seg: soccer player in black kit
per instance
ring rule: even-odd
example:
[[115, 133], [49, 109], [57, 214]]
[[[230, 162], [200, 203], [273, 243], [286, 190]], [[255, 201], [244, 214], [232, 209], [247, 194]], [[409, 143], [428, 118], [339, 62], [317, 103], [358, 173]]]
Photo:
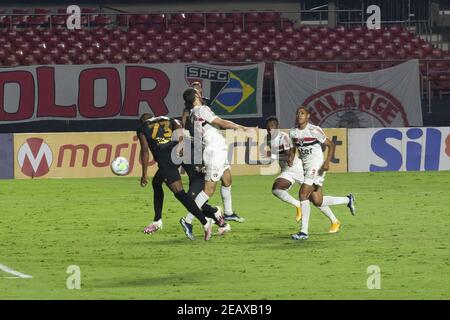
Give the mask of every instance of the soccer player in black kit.
[[[179, 142], [172, 140], [172, 134], [174, 130], [181, 128], [181, 126], [177, 124], [175, 120], [167, 117], [153, 117], [149, 114], [143, 114], [140, 119], [141, 125], [136, 132], [139, 139], [141, 148], [140, 155], [142, 166], [141, 186], [144, 187], [148, 184], [148, 177], [147, 173], [149, 158], [149, 148], [152, 153], [153, 157], [158, 164], [158, 173], [175, 196], [183, 205], [186, 209], [197, 217], [204, 227], [205, 235], [205, 240], [209, 240], [212, 235], [212, 219], [206, 218], [203, 212], [196, 204], [194, 200], [184, 191], [183, 186], [177, 165], [172, 160], [172, 150]], [[162, 200], [158, 205], [155, 201], [155, 207], [160, 205], [162, 209]], [[155, 192], [155, 198], [158, 196]]]

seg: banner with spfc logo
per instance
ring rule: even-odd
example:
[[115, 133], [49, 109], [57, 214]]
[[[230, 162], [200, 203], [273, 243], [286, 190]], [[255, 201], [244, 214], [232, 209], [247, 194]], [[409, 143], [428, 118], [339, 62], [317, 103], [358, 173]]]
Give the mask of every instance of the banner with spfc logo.
[[295, 120], [297, 107], [304, 106], [310, 111], [310, 123], [326, 128], [355, 128], [378, 127], [399, 127], [422, 126], [422, 116], [419, 79], [419, 65], [418, 60], [412, 60], [393, 67], [372, 72], [340, 73], [332, 73], [300, 68], [284, 63], [275, 63], [275, 84], [277, 113], [282, 127], [293, 127]]
[[84, 120], [107, 119], [138, 119], [144, 112], [157, 116], [180, 117], [185, 107], [182, 93], [193, 81], [202, 83], [204, 97], [209, 99], [211, 108], [223, 118], [233, 118], [258, 117], [262, 116], [262, 98], [264, 63], [241, 66], [221, 66], [205, 64], [172, 63], [174, 64], [136, 64], [68, 65], [36, 66], [5, 68], [0, 70], [0, 123], [14, 123], [44, 120]]

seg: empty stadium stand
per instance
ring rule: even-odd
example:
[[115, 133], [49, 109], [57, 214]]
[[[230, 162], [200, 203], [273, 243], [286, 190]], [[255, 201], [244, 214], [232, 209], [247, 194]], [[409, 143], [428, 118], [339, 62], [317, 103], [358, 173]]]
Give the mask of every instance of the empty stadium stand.
[[388, 67], [409, 59], [419, 59], [423, 83], [423, 92], [441, 96], [450, 93], [450, 56], [448, 52], [435, 48], [428, 42], [399, 26], [394, 25], [375, 30], [369, 30], [360, 26], [348, 28], [341, 26], [335, 28], [303, 26], [295, 27], [294, 21], [284, 18], [279, 12], [243, 12], [175, 13], [103, 14], [96, 9], [82, 8], [82, 29], [69, 31], [66, 27], [66, 9], [60, 9], [55, 12], [37, 8], [33, 10], [14, 9], [10, 12], [0, 11], [0, 66], [47, 64], [135, 63], [205, 62], [210, 63], [245, 63], [265, 61], [269, 62], [264, 76], [270, 80], [273, 76], [270, 62], [283, 60], [299, 66], [331, 72], [357, 72], [370, 71]]

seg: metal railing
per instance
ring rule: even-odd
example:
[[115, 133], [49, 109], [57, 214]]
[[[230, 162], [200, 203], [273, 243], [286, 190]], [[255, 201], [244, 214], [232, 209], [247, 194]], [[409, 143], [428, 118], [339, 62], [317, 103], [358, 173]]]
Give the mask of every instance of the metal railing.
[[[102, 7], [99, 12], [91, 13], [81, 13], [81, 17], [87, 17], [87, 23], [84, 25], [88, 27], [94, 26], [93, 22], [96, 16], [107, 16], [112, 18], [112, 24], [113, 26], [120, 16], [125, 16], [129, 27], [129, 19], [135, 16], [150, 14], [164, 15], [164, 23], [167, 28], [169, 25], [171, 14], [184, 14], [188, 16], [192, 14], [203, 14], [203, 25], [206, 27], [208, 23], [207, 14], [228, 14], [239, 13], [243, 15], [240, 24], [244, 29], [247, 22], [246, 14], [257, 13], [279, 13], [281, 27], [284, 22], [291, 21], [298, 24], [305, 25], [328, 25], [329, 15], [339, 16], [346, 15], [347, 19], [337, 19], [337, 25], [352, 26], [356, 25], [365, 26], [366, 24], [364, 11], [361, 9], [344, 10], [340, 9], [328, 10], [300, 11], [273, 11], [269, 10], [247, 11], [167, 11], [142, 12], [125, 12], [109, 7]], [[12, 27], [16, 24], [13, 22], [14, 18], [25, 17], [44, 17], [48, 19], [49, 26], [52, 27], [52, 21], [57, 17], [67, 17], [68, 13], [54, 13], [8, 13], [0, 14], [2, 18], [10, 17], [8, 27]], [[400, 24], [403, 26], [415, 26], [423, 28], [420, 24], [427, 23], [430, 30], [431, 28], [431, 22], [426, 20], [410, 20], [395, 20], [381, 21], [382, 25]], [[103, 9], [113, 10], [119, 12], [103, 12]], [[311, 16], [306, 19], [301, 19], [306, 15]], [[358, 19], [351, 18], [356, 15]]]

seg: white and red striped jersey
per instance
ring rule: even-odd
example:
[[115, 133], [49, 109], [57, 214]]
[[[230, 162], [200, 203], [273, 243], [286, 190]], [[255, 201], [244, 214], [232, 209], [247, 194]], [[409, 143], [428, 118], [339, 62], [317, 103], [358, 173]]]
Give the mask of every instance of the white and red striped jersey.
[[321, 143], [324, 143], [327, 138], [326, 136], [320, 127], [308, 123], [306, 127], [302, 130], [298, 128], [291, 128], [289, 135], [292, 142], [298, 149], [300, 158], [304, 164], [318, 163], [322, 164], [324, 160], [323, 157], [323, 153]]
[[191, 109], [190, 115], [191, 127], [191, 135], [195, 138], [201, 138], [204, 147], [226, 147], [225, 139], [219, 127], [213, 124], [212, 125], [212, 121], [218, 117], [208, 106], [204, 105], [201, 106], [197, 106]]
[[[288, 134], [284, 132], [277, 130], [273, 130], [276, 135], [275, 137], [271, 137], [270, 145], [272, 154], [275, 154], [279, 160], [279, 164], [282, 170], [288, 166], [287, 162], [287, 158], [289, 150], [293, 147], [291, 143], [291, 139], [290, 139]], [[300, 161], [296, 156], [293, 163], [295, 164]], [[279, 155], [284, 155], [280, 157], [278, 157]]]

